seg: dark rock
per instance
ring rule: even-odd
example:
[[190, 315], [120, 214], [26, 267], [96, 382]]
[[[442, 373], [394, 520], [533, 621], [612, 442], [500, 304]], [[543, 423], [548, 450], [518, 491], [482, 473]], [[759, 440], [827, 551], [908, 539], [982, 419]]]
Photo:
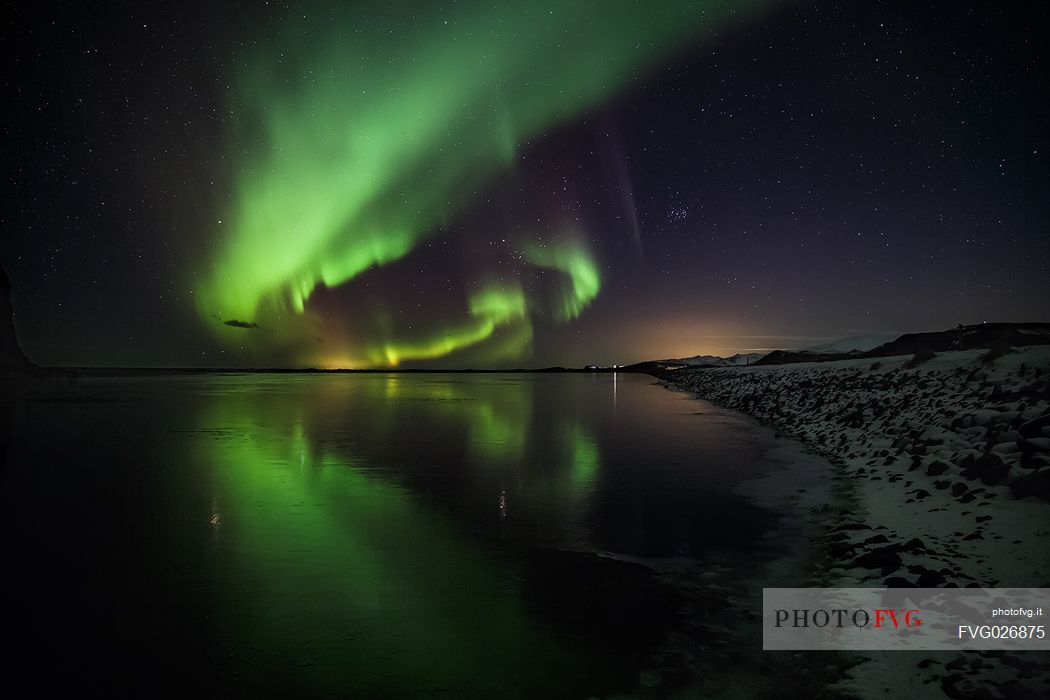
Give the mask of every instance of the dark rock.
[[999, 658], [1004, 665], [1014, 668], [1026, 675], [1031, 675], [1037, 672], [1039, 665], [1037, 662], [1030, 660], [1023, 660], [1019, 657], [1003, 653]]
[[1043, 469], [1029, 473], [1014, 480], [1011, 485], [1011, 489], [1015, 498], [1021, 498], [1033, 496], [1043, 501], [1050, 502], [1050, 470]]
[[995, 485], [1001, 483], [1010, 471], [1010, 465], [1006, 464], [997, 454], [989, 453], [978, 458], [968, 467], [962, 471], [962, 476], [970, 480], [979, 479], [986, 485]]
[[928, 476], [940, 476], [950, 469], [950, 465], [940, 460], [936, 460], [929, 465], [928, 466], [926, 472]]
[[1043, 437], [1042, 430], [1043, 427], [1050, 427], [1050, 414], [1044, 414], [1019, 426], [1018, 431], [1022, 437], [1029, 439]]
[[946, 577], [935, 571], [929, 570], [919, 575], [917, 582], [919, 588], [931, 588], [940, 586], [946, 582]]
[[1046, 700], [1046, 695], [1038, 690], [1024, 686], [1021, 682], [1014, 680], [996, 684], [996, 687], [1001, 697], [1005, 700]]
[[953, 673], [941, 678], [941, 690], [944, 696], [953, 700], [974, 700], [974, 696], [975, 683], [961, 674]]
[[882, 569], [885, 574], [891, 573], [899, 568], [902, 563], [901, 557], [896, 553], [896, 548], [894, 544], [871, 551], [858, 557], [854, 561], [855, 565], [863, 568], [878, 569]]
[[828, 550], [829, 554], [837, 559], [843, 558], [845, 556], [852, 553], [854, 549], [853, 545], [852, 545], [847, 542], [837, 542], [829, 545]]
[[1033, 452], [1023, 452], [1019, 467], [1030, 470], [1050, 467], [1050, 458], [1044, 453], [1037, 454]]

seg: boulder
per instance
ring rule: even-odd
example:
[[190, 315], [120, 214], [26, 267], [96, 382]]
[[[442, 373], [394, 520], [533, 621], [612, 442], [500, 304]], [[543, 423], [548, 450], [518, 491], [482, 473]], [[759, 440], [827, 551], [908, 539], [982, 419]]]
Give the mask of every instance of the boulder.
[[1050, 502], [1050, 470], [1042, 469], [1019, 477], [1015, 479], [1011, 485], [1013, 495], [1017, 498], [1021, 498], [1033, 496], [1046, 502]]
[[950, 465], [940, 460], [936, 460], [927, 466], [926, 474], [930, 476], [940, 476], [950, 469]]
[[995, 485], [1001, 483], [1006, 477], [1010, 470], [1010, 465], [1006, 464], [998, 454], [990, 453], [976, 459], [962, 471], [962, 476], [970, 480], [977, 479], [987, 485]]

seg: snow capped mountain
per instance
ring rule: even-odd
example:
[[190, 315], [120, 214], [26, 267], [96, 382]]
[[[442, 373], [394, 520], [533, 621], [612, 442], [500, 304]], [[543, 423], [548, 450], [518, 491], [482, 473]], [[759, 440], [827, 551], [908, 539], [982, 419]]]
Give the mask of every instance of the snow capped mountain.
[[767, 353], [741, 353], [725, 358], [726, 364], [730, 366], [748, 365], [753, 363], [765, 355]]
[[723, 358], [715, 356], [701, 355], [691, 357], [685, 358], [680, 358], [675, 361], [677, 361], [687, 365], [708, 365], [725, 366], [727, 361]]
[[764, 353], [750, 353], [746, 354], [740, 353], [726, 358], [715, 356], [701, 355], [673, 360], [673, 362], [677, 362], [691, 366], [716, 366], [720, 367], [746, 365], [750, 364], [763, 357]]

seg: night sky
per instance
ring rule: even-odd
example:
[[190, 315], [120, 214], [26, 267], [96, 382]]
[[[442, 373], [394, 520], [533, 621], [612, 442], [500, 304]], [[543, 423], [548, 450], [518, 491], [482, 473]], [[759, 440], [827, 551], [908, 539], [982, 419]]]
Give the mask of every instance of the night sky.
[[535, 2], [523, 3], [21, 3], [7, 29], [5, 138], [8, 146], [0, 257], [10, 275], [21, 345], [38, 364], [80, 366], [544, 367], [801, 347], [858, 333], [939, 330], [961, 323], [1050, 320], [1050, 137], [1046, 3], [890, 2]]

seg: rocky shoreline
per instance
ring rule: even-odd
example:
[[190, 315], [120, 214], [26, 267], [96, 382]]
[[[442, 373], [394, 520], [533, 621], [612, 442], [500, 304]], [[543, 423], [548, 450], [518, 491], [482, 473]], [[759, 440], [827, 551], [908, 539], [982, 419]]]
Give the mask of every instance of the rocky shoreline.
[[[702, 399], [749, 414], [828, 459], [837, 469], [832, 487], [839, 497], [820, 512], [826, 523], [817, 545], [823, 556], [817, 573], [825, 586], [961, 587], [1050, 586], [1050, 347], [1041, 346], [1002, 351], [974, 350], [936, 354], [770, 366], [686, 369], [662, 375], [663, 380]], [[863, 654], [836, 689], [847, 696], [872, 697], [898, 691], [913, 696], [917, 686], [937, 696], [957, 698], [1029, 698], [1050, 696], [1050, 662], [1040, 654], [897, 652], [890, 654]]]

